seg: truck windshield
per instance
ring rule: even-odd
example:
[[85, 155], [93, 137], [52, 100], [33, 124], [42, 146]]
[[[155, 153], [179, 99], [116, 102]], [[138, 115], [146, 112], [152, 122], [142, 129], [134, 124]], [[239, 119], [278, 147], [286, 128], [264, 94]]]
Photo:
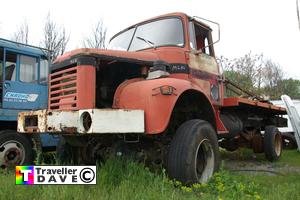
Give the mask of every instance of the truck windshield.
[[168, 19], [163, 19], [136, 26], [136, 27], [127, 30], [114, 37], [110, 42], [107, 49], [117, 50], [132, 51], [136, 51], [144, 49], [162, 46], [184, 46], [184, 39], [183, 26], [181, 20], [178, 18], [166, 18]]

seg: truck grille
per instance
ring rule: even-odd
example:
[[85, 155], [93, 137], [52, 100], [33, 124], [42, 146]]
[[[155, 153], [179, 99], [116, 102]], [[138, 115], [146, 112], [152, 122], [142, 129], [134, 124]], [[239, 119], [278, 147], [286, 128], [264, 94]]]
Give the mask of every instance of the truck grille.
[[78, 71], [77, 66], [61, 70], [50, 74], [49, 81], [49, 109], [54, 110], [60, 109], [61, 110], [76, 110], [77, 108], [77, 84], [78, 86], [77, 77], [78, 77], [77, 73]]

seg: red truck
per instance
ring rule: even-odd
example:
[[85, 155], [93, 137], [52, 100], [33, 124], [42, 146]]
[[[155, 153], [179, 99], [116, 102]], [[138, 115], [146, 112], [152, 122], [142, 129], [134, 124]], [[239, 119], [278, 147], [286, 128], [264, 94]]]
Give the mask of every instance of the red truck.
[[92, 49], [84, 48], [71, 51], [58, 58], [52, 65], [49, 80], [49, 88], [48, 109], [20, 113], [18, 119], [18, 131], [23, 133], [38, 134], [44, 132], [63, 135], [74, 163], [88, 164], [94, 163], [97, 158], [105, 158], [109, 155], [114, 154], [121, 155], [130, 152], [135, 152], [147, 162], [165, 166], [170, 177], [186, 183], [206, 182], [219, 167], [220, 160], [219, 153], [219, 145], [228, 150], [234, 150], [241, 146], [252, 148], [257, 153], [265, 153], [267, 159], [273, 161], [279, 158], [282, 150], [281, 135], [277, 127], [286, 126], [286, 119], [282, 118], [286, 110], [259, 99], [241, 98], [234, 97], [225, 98], [224, 93], [229, 83], [223, 76], [216, 61], [212, 36], [212, 29], [196, 17], [191, 17], [183, 13], [172, 13], [153, 18], [131, 26], [112, 37], [107, 49]]

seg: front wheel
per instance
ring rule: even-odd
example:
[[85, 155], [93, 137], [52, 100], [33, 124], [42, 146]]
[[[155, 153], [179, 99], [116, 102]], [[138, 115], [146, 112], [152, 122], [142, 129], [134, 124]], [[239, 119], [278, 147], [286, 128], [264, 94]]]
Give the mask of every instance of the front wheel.
[[0, 132], [0, 168], [12, 168], [16, 166], [17, 165], [27, 165], [32, 164], [34, 159], [33, 146], [31, 140], [24, 135], [20, 134], [15, 131], [11, 130], [5, 130]]
[[170, 145], [168, 155], [167, 166], [167, 170], [170, 177], [180, 181], [186, 184], [191, 184], [199, 182], [203, 183], [208, 181], [208, 180], [219, 167], [219, 149], [217, 137], [215, 131], [209, 123], [205, 121], [197, 119], [193, 119], [195, 120], [190, 120], [182, 124], [178, 129]]

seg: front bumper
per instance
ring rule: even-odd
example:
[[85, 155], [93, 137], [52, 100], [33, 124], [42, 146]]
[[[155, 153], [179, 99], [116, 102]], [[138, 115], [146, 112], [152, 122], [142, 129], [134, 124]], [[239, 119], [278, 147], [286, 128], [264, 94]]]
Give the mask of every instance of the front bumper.
[[145, 133], [144, 120], [144, 110], [135, 110], [113, 109], [86, 109], [88, 110], [68, 111], [47, 110], [43, 110], [24, 112], [20, 112], [18, 116], [18, 132], [25, 133], [47, 133], [66, 134], [70, 133], [83, 134], [93, 134], [91, 133], [100, 134], [135, 133]]

